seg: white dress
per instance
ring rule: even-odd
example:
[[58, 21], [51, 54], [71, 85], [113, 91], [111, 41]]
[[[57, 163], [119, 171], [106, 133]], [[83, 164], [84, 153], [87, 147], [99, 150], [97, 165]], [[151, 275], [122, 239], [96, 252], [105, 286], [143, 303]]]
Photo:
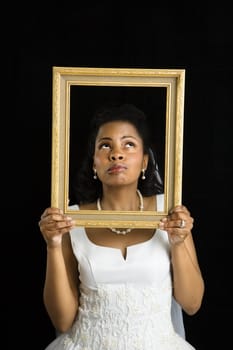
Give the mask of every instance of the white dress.
[[[156, 350], [195, 349], [182, 337], [183, 331], [182, 314], [179, 306], [172, 297], [172, 285], [170, 269], [170, 256], [169, 243], [166, 231], [157, 229], [150, 240], [127, 247], [127, 258], [123, 257], [120, 249], [101, 246], [95, 244], [90, 240], [83, 227], [75, 227], [70, 233], [73, 250], [78, 262], [80, 279], [80, 290], [79, 311], [76, 319], [71, 329], [65, 333], [60, 334], [54, 341], [47, 346], [45, 350]], [[177, 329], [181, 324], [181, 330]], [[180, 336], [176, 331], [181, 332]]]

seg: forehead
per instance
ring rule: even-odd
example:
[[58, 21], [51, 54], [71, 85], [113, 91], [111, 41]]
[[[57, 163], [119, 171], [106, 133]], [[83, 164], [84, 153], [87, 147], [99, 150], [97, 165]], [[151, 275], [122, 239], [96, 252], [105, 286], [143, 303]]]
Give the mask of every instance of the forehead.
[[135, 126], [131, 123], [127, 121], [111, 121], [106, 123], [105, 123], [101, 126], [100, 127], [97, 135], [98, 139], [100, 137], [107, 137], [114, 134], [120, 134], [123, 136], [135, 136], [140, 137], [140, 136]]

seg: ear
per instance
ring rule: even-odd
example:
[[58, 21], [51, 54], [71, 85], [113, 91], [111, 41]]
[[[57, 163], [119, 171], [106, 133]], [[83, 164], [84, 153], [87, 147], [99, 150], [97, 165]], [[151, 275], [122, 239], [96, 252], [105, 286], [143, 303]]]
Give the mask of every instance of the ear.
[[142, 168], [146, 170], [148, 165], [149, 157], [149, 155], [148, 154], [144, 154], [143, 159], [143, 164]]

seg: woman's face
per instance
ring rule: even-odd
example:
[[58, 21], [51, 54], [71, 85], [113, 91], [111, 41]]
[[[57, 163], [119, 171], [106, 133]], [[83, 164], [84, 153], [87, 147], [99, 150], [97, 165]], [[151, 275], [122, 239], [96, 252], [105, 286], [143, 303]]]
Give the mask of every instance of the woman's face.
[[93, 168], [96, 169], [97, 175], [99, 179], [103, 184], [110, 185], [125, 185], [139, 182], [138, 179], [141, 174], [142, 169], [146, 169], [148, 160], [148, 156], [143, 154], [143, 142], [135, 127], [131, 123], [124, 121], [114, 121], [103, 124], [100, 128], [96, 138]]

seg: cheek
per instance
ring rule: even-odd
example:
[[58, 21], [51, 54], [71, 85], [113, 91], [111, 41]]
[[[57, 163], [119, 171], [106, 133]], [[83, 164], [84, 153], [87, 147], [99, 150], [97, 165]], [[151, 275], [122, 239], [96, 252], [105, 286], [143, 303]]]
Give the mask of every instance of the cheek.
[[95, 167], [97, 167], [101, 165], [102, 164], [103, 164], [105, 157], [102, 156], [98, 154], [95, 154], [93, 158], [93, 160]]
[[128, 157], [128, 158], [130, 162], [135, 164], [135, 166], [142, 167], [143, 163], [143, 155], [139, 153], [140, 154], [132, 154], [132, 157]]

